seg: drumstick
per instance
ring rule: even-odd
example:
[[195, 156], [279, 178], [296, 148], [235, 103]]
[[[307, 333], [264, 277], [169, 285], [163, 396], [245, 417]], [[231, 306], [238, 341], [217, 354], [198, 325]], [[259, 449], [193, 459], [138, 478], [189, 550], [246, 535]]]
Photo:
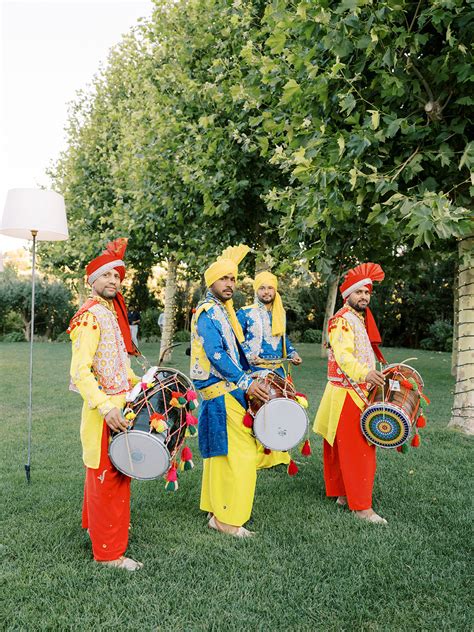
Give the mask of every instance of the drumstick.
[[[382, 396], [383, 416], [383, 420], [385, 420], [385, 389], [384, 391], [385, 385], [385, 380], [384, 383], [381, 388], [382, 390]], [[382, 363], [381, 361], [379, 364], [380, 372], [383, 372]]]
[[131, 472], [133, 475], [134, 471], [133, 464], [131, 454], [128, 437], [128, 428], [125, 432], [125, 437], [126, 445], [128, 453], [129, 460]]

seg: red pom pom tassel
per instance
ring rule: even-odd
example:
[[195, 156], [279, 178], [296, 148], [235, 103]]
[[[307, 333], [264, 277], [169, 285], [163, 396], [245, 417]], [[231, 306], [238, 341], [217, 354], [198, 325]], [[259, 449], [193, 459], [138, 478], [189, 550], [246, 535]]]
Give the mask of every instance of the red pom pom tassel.
[[181, 452], [181, 458], [180, 471], [186, 471], [190, 470], [194, 468], [194, 464], [192, 460], [193, 456], [190, 447], [184, 446]]
[[411, 442], [411, 446], [417, 448], [415, 447], [419, 447], [420, 443], [420, 437], [418, 433], [416, 434], [415, 434]]
[[311, 456], [312, 452], [310, 443], [309, 439], [307, 439], [301, 448], [301, 453], [304, 457], [308, 457]]
[[426, 419], [423, 414], [420, 414], [420, 415], [417, 420], [416, 425], [419, 428], [425, 427], [426, 425]]
[[178, 489], [178, 479], [177, 474], [176, 467], [174, 464], [168, 471], [166, 478], [167, 483], [166, 481], [165, 490], [168, 491], [177, 491]]
[[299, 469], [296, 464], [293, 460], [290, 460], [290, 462], [287, 469], [287, 472], [289, 476], [294, 476], [298, 473]]
[[242, 422], [244, 426], [248, 428], [252, 428], [253, 426], [253, 418], [249, 412], [247, 412], [244, 416]]

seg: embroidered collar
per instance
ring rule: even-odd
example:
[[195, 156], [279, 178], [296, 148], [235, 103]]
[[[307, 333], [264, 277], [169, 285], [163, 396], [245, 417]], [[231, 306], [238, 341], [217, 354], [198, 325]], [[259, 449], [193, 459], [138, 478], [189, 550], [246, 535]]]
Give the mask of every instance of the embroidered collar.
[[350, 305], [346, 304], [347, 309], [353, 314], [359, 318], [364, 325], [365, 327], [365, 321], [364, 314], [361, 312], [359, 312], [351, 307]]
[[113, 302], [105, 299], [98, 295], [90, 295], [92, 296], [88, 297], [97, 302], [101, 305], [105, 307], [110, 311], [116, 316], [116, 313]]

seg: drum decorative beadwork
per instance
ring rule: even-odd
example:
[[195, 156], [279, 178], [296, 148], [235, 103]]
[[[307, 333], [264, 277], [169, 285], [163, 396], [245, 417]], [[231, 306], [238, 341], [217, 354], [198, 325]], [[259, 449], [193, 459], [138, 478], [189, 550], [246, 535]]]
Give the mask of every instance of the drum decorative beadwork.
[[[190, 411], [197, 407], [197, 397], [190, 380], [182, 373], [175, 369], [167, 367], [152, 367], [143, 377], [141, 382], [137, 384], [127, 397], [128, 404], [123, 413], [130, 425], [129, 430], [115, 434], [109, 446], [109, 456], [115, 467], [122, 473], [139, 480], [150, 480], [158, 478], [167, 472], [167, 489], [173, 490], [177, 489], [177, 465], [176, 458], [179, 450], [183, 446], [187, 429], [196, 425], [197, 421]], [[189, 448], [184, 447], [181, 456], [183, 469], [190, 469], [192, 465], [192, 455]]]
[[287, 451], [299, 444], [307, 433], [308, 425], [308, 420], [306, 412], [298, 399], [302, 402], [303, 397], [295, 391], [292, 381], [273, 372], [269, 373], [260, 379], [264, 388], [268, 391], [269, 401], [265, 403], [255, 398], [250, 400], [249, 404], [250, 414], [253, 418], [253, 429], [255, 436], [266, 449], [281, 451]]
[[410, 366], [403, 364], [393, 364], [386, 367], [383, 372], [386, 380], [384, 388], [375, 387], [370, 390], [368, 395], [369, 405], [361, 415], [361, 431], [370, 443], [382, 448], [401, 448], [409, 439], [415, 430], [412, 445], [418, 446], [419, 438], [415, 428], [424, 425], [421, 405], [429, 402], [422, 392], [424, 384], [420, 374]]

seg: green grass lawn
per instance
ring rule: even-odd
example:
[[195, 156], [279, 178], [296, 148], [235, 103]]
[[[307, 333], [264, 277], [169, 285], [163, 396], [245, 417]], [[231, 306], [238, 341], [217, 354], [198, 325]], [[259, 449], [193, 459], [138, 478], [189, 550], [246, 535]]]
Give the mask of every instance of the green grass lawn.
[[[2, 581], [0, 627], [5, 630], [229, 630], [471, 630], [468, 566], [471, 517], [468, 487], [470, 439], [448, 429], [453, 386], [449, 354], [399, 349], [386, 349], [390, 362], [418, 356], [413, 365], [421, 372], [432, 400], [420, 448], [403, 456], [395, 451], [378, 451], [378, 469], [374, 492], [374, 508], [390, 521], [387, 527], [362, 523], [324, 497], [320, 439], [312, 435], [313, 456], [307, 460], [295, 453], [301, 472], [291, 479], [282, 468], [260, 472], [251, 526], [259, 535], [251, 540], [235, 540], [208, 530], [199, 503], [201, 467], [196, 438], [190, 441], [197, 468], [181, 475], [178, 493], [165, 493], [163, 480], [132, 483], [132, 526], [129, 554], [145, 563], [144, 570], [131, 574], [100, 567], [93, 562], [88, 539], [80, 527], [83, 474], [79, 433], [81, 397], [68, 391], [69, 344], [35, 344], [32, 485], [25, 483], [29, 348], [26, 343], [0, 344], [2, 539], [0, 551]], [[309, 397], [311, 423], [325, 384], [325, 362], [318, 357], [319, 345], [299, 345], [304, 365], [294, 371], [295, 385]], [[188, 372], [184, 344], [175, 351], [172, 365]], [[155, 363], [159, 346], [148, 344], [142, 350]]]

